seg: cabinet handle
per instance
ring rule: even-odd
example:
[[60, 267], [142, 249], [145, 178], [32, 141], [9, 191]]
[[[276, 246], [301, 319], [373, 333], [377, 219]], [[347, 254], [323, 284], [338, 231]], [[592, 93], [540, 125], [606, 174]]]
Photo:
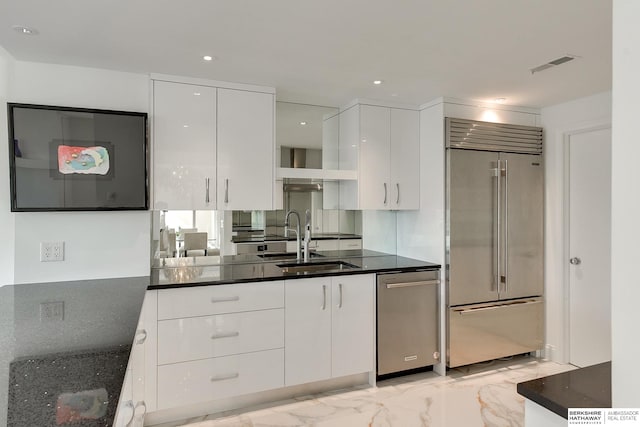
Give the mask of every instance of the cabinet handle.
[[343, 302], [343, 284], [341, 283], [339, 283], [339, 301], [338, 308], [342, 308]]
[[211, 339], [216, 339], [233, 337], [237, 337], [239, 336], [239, 332], [237, 331], [235, 332], [231, 332], [225, 333], [215, 334], [211, 336]]
[[229, 379], [233, 379], [239, 377], [239, 373], [234, 373], [226, 374], [215, 376], [210, 377], [210, 381], [213, 382], [225, 380]]
[[147, 333], [145, 329], [141, 329], [141, 330], [136, 331], [136, 335], [135, 342], [137, 344], [142, 344], [146, 341], [147, 335]]
[[[143, 423], [143, 420], [147, 410], [146, 405], [144, 401], [138, 401], [134, 406], [133, 401], [127, 401], [126, 406], [132, 408], [132, 415], [130, 421], [126, 425], [126, 427], [142, 427]], [[136, 414], [136, 410], [139, 408], [142, 408], [142, 412]]]
[[400, 198], [400, 194], [399, 183], [396, 183], [397, 190], [397, 194], [396, 203], [398, 206]]
[[384, 189], [384, 199], [383, 204], [386, 205], [387, 203], [387, 184], [385, 183], [383, 183]]
[[225, 196], [224, 203], [228, 203], [229, 201], [229, 180], [227, 179], [225, 179]]
[[230, 297], [212, 297], [211, 299], [211, 303], [227, 302], [238, 301], [240, 300], [239, 296], [234, 296]]
[[323, 285], [323, 299], [322, 310], [325, 310], [326, 308], [326, 304], [327, 296], [326, 292], [327, 286], [325, 285]]
[[430, 280], [411, 282], [402, 282], [386, 284], [386, 289], [391, 289], [409, 287], [428, 285], [439, 285], [441, 280], [437, 279], [433, 279], [435, 280]]
[[205, 182], [206, 187], [205, 202], [207, 205], [210, 201], [210, 179], [206, 177]]

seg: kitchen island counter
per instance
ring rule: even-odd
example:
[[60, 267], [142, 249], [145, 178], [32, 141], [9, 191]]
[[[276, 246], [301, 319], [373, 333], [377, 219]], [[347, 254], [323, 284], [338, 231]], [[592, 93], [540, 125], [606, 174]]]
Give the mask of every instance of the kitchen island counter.
[[567, 419], [569, 408], [610, 408], [612, 403], [611, 396], [611, 361], [595, 365], [537, 379], [517, 384], [517, 392], [528, 399], [564, 418]]

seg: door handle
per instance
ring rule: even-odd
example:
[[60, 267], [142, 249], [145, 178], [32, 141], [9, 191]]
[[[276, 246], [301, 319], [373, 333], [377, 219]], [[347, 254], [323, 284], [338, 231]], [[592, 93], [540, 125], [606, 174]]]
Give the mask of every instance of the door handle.
[[387, 203], [387, 184], [385, 183], [383, 183], [384, 189], [384, 199], [383, 204], [386, 205]]
[[205, 203], [207, 203], [207, 205], [210, 201], [210, 178], [205, 178], [206, 193], [205, 196]]
[[399, 183], [396, 183], [397, 191], [396, 205], [400, 204], [399, 203], [400, 197], [400, 190]]
[[570, 264], [575, 265], [580, 265], [582, 261], [581, 260], [581, 259], [577, 257], [574, 257], [569, 260]]
[[229, 179], [225, 179], [225, 192], [224, 203], [228, 203], [229, 201]]
[[326, 293], [327, 287], [326, 285], [323, 285], [323, 299], [322, 310], [324, 310], [326, 309], [327, 295], [327, 291]]

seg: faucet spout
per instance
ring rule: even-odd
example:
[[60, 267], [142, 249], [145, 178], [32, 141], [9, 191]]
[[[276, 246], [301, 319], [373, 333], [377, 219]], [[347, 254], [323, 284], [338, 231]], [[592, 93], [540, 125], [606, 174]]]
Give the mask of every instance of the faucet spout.
[[[289, 210], [286, 214], [284, 228], [285, 226], [285, 237], [288, 237], [289, 231], [292, 231], [296, 233], [297, 260], [300, 261], [302, 258], [301, 232], [300, 229], [300, 217], [297, 211], [293, 210]], [[289, 218], [292, 214], [296, 217], [297, 221], [296, 222], [296, 229], [290, 229], [289, 226], [290, 222]]]
[[309, 248], [311, 237], [311, 215], [310, 210], [307, 209], [305, 212], [305, 224], [304, 247], [304, 262], [309, 262]]

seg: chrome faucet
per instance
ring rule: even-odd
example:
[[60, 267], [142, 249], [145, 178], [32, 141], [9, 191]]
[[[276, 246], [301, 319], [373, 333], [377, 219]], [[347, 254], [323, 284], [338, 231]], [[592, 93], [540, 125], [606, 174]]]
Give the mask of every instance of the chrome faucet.
[[[296, 237], [297, 259], [299, 262], [302, 258], [301, 234], [300, 225], [300, 217], [297, 211], [293, 210], [289, 210], [286, 214], [285, 218], [284, 229], [284, 237], [289, 237], [289, 232], [292, 231], [296, 233]], [[292, 213], [297, 218], [296, 229], [289, 229], [289, 218]]]
[[304, 262], [309, 262], [309, 246], [311, 238], [311, 217], [310, 210], [307, 209], [305, 213], [305, 225], [304, 248]]

